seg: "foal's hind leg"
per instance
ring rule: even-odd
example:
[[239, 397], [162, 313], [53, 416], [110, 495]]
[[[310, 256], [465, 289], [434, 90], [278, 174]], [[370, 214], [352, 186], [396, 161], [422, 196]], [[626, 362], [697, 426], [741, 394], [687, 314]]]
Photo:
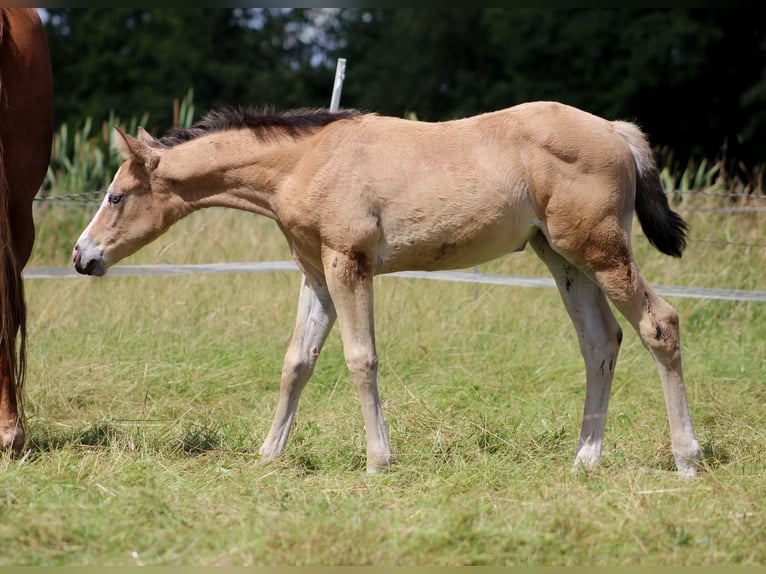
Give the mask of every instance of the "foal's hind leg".
[[336, 316], [334, 307], [327, 290], [323, 283], [304, 277], [302, 284], [295, 327], [292, 338], [285, 356], [281, 378], [279, 399], [273, 423], [268, 435], [261, 448], [260, 452], [264, 461], [272, 460], [283, 451], [297, 408], [301, 393], [312, 373], [325, 340], [334, 323]]
[[685, 390], [682, 366], [678, 315], [674, 309], [654, 292], [641, 274], [632, 255], [626, 232], [631, 226], [616, 226], [610, 229], [610, 219], [603, 218], [599, 229], [577, 246], [577, 251], [568, 253], [565, 246], [559, 245], [557, 249], [566, 259], [577, 264], [579, 268], [590, 276], [631, 324], [654, 359], [662, 382], [670, 429], [672, 450], [679, 472], [688, 476], [695, 475], [702, 453], [693, 429]]
[[586, 375], [586, 396], [581, 430], [574, 464], [593, 468], [600, 462], [603, 438], [612, 382], [622, 336], [622, 330], [608, 304], [606, 297], [598, 286], [579, 269], [552, 250], [544, 236], [540, 232], [530, 242], [536, 253], [548, 267], [554, 278], [565, 306], [577, 332], [580, 349], [585, 363]]
[[655, 293], [640, 273], [633, 259], [629, 257], [628, 263], [594, 272], [594, 276], [615, 305], [631, 324], [654, 359], [662, 382], [671, 435], [671, 447], [679, 472], [687, 476], [695, 476], [702, 452], [693, 428], [687, 400], [683, 375], [678, 314], [672, 307]]

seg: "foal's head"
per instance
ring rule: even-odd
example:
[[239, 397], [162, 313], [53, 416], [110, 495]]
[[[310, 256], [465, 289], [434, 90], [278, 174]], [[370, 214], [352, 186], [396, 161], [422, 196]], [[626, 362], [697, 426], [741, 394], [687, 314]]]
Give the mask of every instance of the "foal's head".
[[183, 213], [180, 198], [169, 192], [170, 181], [156, 175], [164, 151], [145, 130], [139, 129], [138, 139], [132, 137], [115, 127], [114, 144], [124, 160], [117, 172], [100, 207], [76, 243], [73, 254], [73, 264], [79, 273], [102, 276], [109, 266], [132, 254], [164, 233]]
[[[135, 252], [161, 235], [175, 222], [196, 208], [178, 194], [183, 193], [180, 183], [193, 175], [200, 178], [200, 173], [194, 172], [194, 161], [168, 157], [172, 148], [217, 132], [245, 129], [249, 129], [259, 143], [270, 144], [299, 139], [314, 133], [333, 122], [357, 118], [361, 113], [353, 109], [336, 112], [321, 110], [300, 110], [284, 113], [258, 112], [249, 109], [225, 106], [210, 112], [190, 128], [175, 128], [158, 141], [140, 128], [136, 139], [115, 128], [114, 143], [124, 161], [118, 170], [98, 211], [77, 242], [73, 254], [73, 263], [78, 272], [91, 275], [103, 275], [108, 267]], [[210, 152], [203, 152], [200, 157], [210, 157]], [[207, 183], [200, 181], [203, 188]]]

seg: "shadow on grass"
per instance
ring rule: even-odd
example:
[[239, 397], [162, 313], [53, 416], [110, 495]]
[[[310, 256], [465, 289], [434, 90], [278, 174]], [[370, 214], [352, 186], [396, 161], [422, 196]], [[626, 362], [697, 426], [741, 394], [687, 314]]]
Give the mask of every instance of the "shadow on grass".
[[232, 445], [231, 441], [222, 428], [191, 423], [186, 425], [179, 434], [148, 432], [138, 426], [131, 426], [108, 421], [98, 421], [79, 428], [60, 431], [49, 429], [38, 429], [29, 434], [24, 455], [28, 460], [33, 460], [45, 454], [70, 448], [119, 449], [129, 451], [140, 450], [173, 455], [196, 456], [216, 451], [225, 451], [249, 452], [251, 445], [246, 446], [241, 444]]
[[[702, 452], [702, 460], [700, 465], [701, 469], [713, 470], [728, 465], [732, 459], [729, 449], [723, 444], [716, 442], [713, 438], [708, 438], [701, 444]], [[659, 466], [662, 470], [671, 471], [677, 470], [676, 462], [672, 454], [669, 442], [665, 449], [665, 454], [663, 455]]]
[[220, 429], [195, 424], [190, 426], [181, 436], [176, 439], [176, 445], [174, 450], [191, 456], [196, 456], [220, 449], [223, 441], [223, 437]]
[[121, 432], [108, 422], [96, 422], [83, 428], [60, 431], [56, 431], [48, 429], [41, 429], [31, 433], [28, 437], [26, 447], [32, 457], [41, 454], [55, 451], [74, 446], [93, 447], [101, 447], [110, 445], [119, 439]]
[[702, 444], [703, 456], [703, 461], [704, 465], [711, 469], [715, 469], [729, 464], [732, 458], [730, 453], [726, 446], [715, 442], [712, 438], [710, 438]]

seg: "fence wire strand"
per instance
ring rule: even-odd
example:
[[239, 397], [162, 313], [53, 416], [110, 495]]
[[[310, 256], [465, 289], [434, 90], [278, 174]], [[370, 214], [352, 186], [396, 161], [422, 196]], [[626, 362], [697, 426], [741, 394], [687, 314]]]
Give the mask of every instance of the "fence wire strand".
[[33, 201], [42, 202], [67, 203], [81, 205], [100, 203], [105, 191], [101, 190], [97, 191], [90, 191], [70, 194], [58, 195], [51, 195], [35, 197]]

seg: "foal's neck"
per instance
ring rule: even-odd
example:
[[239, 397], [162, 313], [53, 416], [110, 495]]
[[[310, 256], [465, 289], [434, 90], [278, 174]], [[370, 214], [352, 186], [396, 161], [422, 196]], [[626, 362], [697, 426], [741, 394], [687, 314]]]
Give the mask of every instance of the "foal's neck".
[[227, 207], [257, 213], [276, 220], [274, 205], [286, 179], [290, 176], [300, 156], [298, 150], [302, 142], [286, 137], [278, 137], [266, 142], [258, 138], [248, 129], [218, 132], [168, 149], [165, 153], [158, 176], [174, 182], [174, 191], [186, 201], [190, 211], [211, 207]]

